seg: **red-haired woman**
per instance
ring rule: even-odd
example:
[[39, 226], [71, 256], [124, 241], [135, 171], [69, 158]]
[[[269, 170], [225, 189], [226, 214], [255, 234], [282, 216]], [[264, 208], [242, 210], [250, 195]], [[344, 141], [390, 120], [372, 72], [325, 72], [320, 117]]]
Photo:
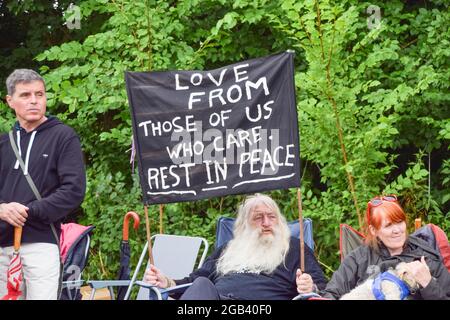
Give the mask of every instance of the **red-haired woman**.
[[367, 234], [366, 243], [353, 251], [346, 256], [339, 268], [333, 275], [322, 295], [327, 298], [338, 299], [347, 293], [370, 277], [374, 278], [382, 272], [394, 267], [400, 262], [406, 262], [409, 272], [419, 285], [419, 289], [409, 294], [408, 299], [416, 299], [433, 300], [450, 299], [450, 275], [443, 263], [439, 253], [429, 246], [424, 240], [408, 234], [406, 227], [406, 217], [405, 213], [399, 204], [396, 195], [376, 197], [367, 204], [366, 228]]

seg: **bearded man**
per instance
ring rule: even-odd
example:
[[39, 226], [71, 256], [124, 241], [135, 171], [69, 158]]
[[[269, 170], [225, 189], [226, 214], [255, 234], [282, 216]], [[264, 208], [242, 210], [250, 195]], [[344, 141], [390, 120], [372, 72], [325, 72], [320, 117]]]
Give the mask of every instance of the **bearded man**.
[[186, 300], [223, 300], [227, 299], [248, 300], [272, 300], [291, 299], [299, 293], [307, 293], [316, 292], [323, 289], [326, 284], [326, 279], [311, 249], [305, 246], [305, 273], [301, 272], [299, 268], [300, 263], [299, 258], [300, 247], [299, 239], [291, 237], [288, 226], [276, 203], [268, 196], [259, 194], [249, 197], [240, 205], [233, 232], [234, 237], [230, 242], [215, 250], [205, 261], [202, 267], [196, 270], [187, 277], [179, 280], [174, 280], [167, 277], [155, 266], [150, 265], [145, 274], [144, 281], [160, 288], [165, 288], [192, 282], [192, 284], [179, 299]]

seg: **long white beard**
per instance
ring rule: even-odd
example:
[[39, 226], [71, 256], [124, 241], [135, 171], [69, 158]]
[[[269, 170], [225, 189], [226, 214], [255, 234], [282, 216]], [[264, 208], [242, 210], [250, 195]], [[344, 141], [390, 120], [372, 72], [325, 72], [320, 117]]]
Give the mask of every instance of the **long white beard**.
[[248, 226], [241, 235], [237, 235], [234, 239], [229, 242], [218, 262], [217, 267], [218, 273], [223, 275], [232, 272], [267, 273], [272, 273], [284, 260], [289, 248], [289, 243], [290, 233], [288, 227], [283, 225], [278, 225], [273, 229], [274, 234], [265, 235], [261, 234], [259, 229], [250, 230]]

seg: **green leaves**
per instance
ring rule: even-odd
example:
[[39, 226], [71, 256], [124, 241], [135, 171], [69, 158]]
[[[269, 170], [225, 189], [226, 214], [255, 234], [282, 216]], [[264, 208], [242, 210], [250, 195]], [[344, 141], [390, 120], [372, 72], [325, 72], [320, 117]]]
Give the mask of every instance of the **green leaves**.
[[[450, 230], [444, 214], [448, 211], [450, 198], [449, 183], [450, 163], [448, 159], [450, 132], [449, 115], [450, 90], [448, 13], [435, 1], [424, 7], [405, 5], [399, 0], [370, 2], [381, 8], [381, 27], [369, 30], [367, 23], [367, 3], [354, 0], [345, 1], [247, 0], [186, 0], [178, 1], [84, 0], [79, 3], [83, 19], [79, 33], [69, 33], [61, 27], [62, 15], [54, 16], [55, 20], [35, 19], [52, 25], [65, 39], [39, 43], [4, 55], [0, 65], [5, 70], [29, 64], [28, 47], [38, 48], [35, 60], [47, 82], [49, 111], [72, 125], [80, 136], [87, 161], [88, 175], [88, 191], [83, 207], [85, 213], [82, 222], [95, 224], [94, 257], [89, 273], [95, 277], [103, 269], [112, 275], [118, 266], [118, 248], [122, 215], [130, 210], [143, 211], [138, 176], [130, 169], [131, 122], [123, 75], [125, 71], [189, 69], [209, 69], [290, 49], [295, 49], [295, 79], [301, 141], [303, 214], [313, 219], [318, 258], [336, 268], [338, 264], [337, 248], [338, 225], [343, 222], [359, 226], [347, 174], [354, 176], [357, 201], [362, 212], [369, 198], [380, 193], [397, 193], [404, 203], [411, 218], [420, 217]], [[165, 232], [202, 235], [214, 242], [215, 222], [219, 215], [233, 215], [241, 195], [192, 203], [165, 205]], [[296, 190], [282, 191], [271, 192], [290, 221], [297, 218]], [[47, 2], [23, 1], [8, 5], [19, 14], [50, 12]], [[7, 131], [15, 120], [11, 109], [3, 104], [0, 110], [0, 130]], [[340, 122], [347, 159], [345, 165], [336, 120]], [[145, 233], [136, 234], [135, 251], [143, 244]], [[46, 39], [48, 31], [40, 27], [34, 39]], [[155, 209], [151, 215], [155, 232], [157, 221]], [[70, 1], [57, 1], [64, 10]]]
[[217, 36], [221, 30], [227, 30], [231, 29], [237, 24], [237, 20], [236, 19], [239, 15], [235, 12], [228, 12], [224, 17], [217, 22], [216, 26], [212, 30], [210, 35]]

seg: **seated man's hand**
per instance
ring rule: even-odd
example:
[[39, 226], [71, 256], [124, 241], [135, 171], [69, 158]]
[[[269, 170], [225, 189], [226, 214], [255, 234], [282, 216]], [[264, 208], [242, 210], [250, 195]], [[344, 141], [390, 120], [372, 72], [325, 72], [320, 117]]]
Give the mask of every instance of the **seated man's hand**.
[[302, 273], [301, 269], [297, 269], [296, 275], [296, 279], [297, 289], [298, 293], [303, 294], [310, 293], [314, 291], [314, 283], [311, 276], [310, 275], [306, 273]]
[[145, 272], [144, 277], [144, 281], [154, 286], [156, 286], [160, 288], [167, 288], [169, 285], [169, 278], [167, 277], [157, 268], [153, 265], [151, 263], [149, 267]]

